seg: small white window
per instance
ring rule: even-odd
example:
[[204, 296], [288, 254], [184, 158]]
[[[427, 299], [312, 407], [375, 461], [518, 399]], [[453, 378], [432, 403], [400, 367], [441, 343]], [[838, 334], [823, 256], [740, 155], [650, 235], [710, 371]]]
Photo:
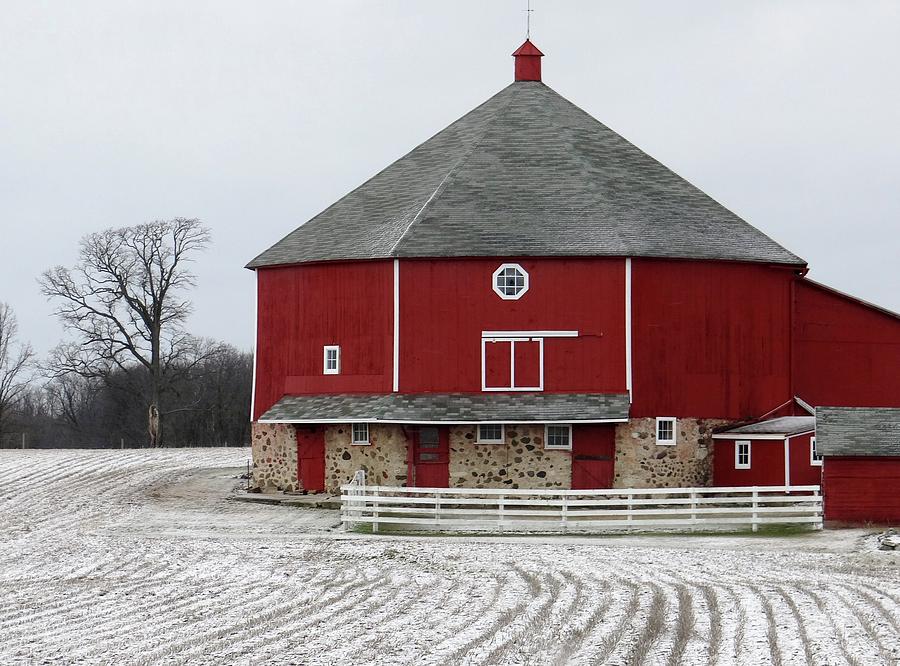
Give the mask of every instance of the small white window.
[[528, 274], [520, 264], [503, 264], [493, 273], [492, 280], [493, 289], [503, 300], [515, 300], [521, 298], [527, 291], [529, 287], [529, 278]]
[[366, 445], [370, 444], [368, 423], [354, 423], [352, 426], [352, 438], [351, 443], [354, 445]]
[[476, 443], [483, 444], [502, 444], [504, 441], [504, 426], [500, 424], [483, 424], [478, 426]]
[[340, 374], [340, 346], [334, 345], [326, 345], [324, 348], [324, 374]]
[[810, 464], [813, 466], [823, 466], [823, 458], [818, 452], [816, 448], [816, 437], [812, 436], [810, 440]]
[[571, 425], [547, 425], [545, 429], [545, 449], [550, 449], [571, 450], [572, 444], [571, 429]]
[[740, 440], [735, 442], [735, 469], [750, 469], [751, 465], [751, 442], [746, 440]]
[[672, 417], [658, 417], [656, 420], [656, 441], [657, 445], [662, 445], [671, 446], [676, 444], [676, 418]]

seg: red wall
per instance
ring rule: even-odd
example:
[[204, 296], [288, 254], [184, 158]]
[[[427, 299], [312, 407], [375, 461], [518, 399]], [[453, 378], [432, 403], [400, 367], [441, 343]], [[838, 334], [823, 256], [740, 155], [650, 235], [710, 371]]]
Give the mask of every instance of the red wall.
[[[335, 263], [257, 269], [258, 297], [256, 392], [253, 418], [255, 420], [285, 394], [345, 392], [390, 392], [392, 386], [393, 269], [391, 261]], [[323, 345], [336, 344], [341, 345], [341, 375], [323, 375]]]
[[751, 467], [747, 469], [735, 469], [735, 442], [731, 440], [714, 440], [713, 475], [713, 485], [724, 487], [739, 486], [784, 485], [784, 447], [783, 440], [751, 440]]
[[[544, 342], [544, 390], [559, 392], [625, 392], [624, 279], [624, 259], [614, 259], [492, 259], [467, 258], [440, 260], [402, 260], [400, 266], [400, 392], [481, 392], [481, 331], [486, 330], [578, 330], [579, 338], [547, 338]], [[504, 262], [519, 262], [529, 274], [529, 289], [519, 300], [503, 300], [492, 290], [492, 273]]]
[[755, 265], [724, 262], [698, 262], [634, 259], [632, 263], [633, 303], [633, 376], [634, 385], [632, 417], [670, 416], [748, 419], [760, 416], [790, 398], [790, 284], [794, 274], [791, 270]]
[[811, 404], [826, 406], [900, 406], [900, 319], [799, 278], [796, 284], [795, 307], [795, 393]]
[[880, 522], [887, 523], [900, 521], [900, 457], [868, 458], [855, 457], [842, 458], [826, 457], [824, 466], [823, 487], [826, 520], [854, 522]]
[[811, 434], [792, 437], [790, 443], [790, 485], [819, 485], [822, 481], [822, 465], [811, 465], [810, 444]]

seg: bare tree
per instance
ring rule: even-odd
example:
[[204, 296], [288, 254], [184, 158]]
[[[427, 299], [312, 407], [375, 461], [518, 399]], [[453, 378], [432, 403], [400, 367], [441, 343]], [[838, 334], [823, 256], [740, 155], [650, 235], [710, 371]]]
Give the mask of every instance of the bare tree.
[[177, 218], [89, 234], [80, 241], [79, 262], [72, 270], [59, 266], [44, 272], [40, 280], [43, 294], [59, 303], [55, 313], [76, 336], [75, 340], [56, 348], [49, 363], [52, 376], [75, 374], [89, 378], [107, 378], [116, 370], [127, 372], [135, 363], [146, 371], [146, 391], [147, 425], [150, 446], [159, 446], [162, 442], [161, 418], [166, 414], [159, 402], [166, 391], [170, 369], [182, 367], [186, 356], [199, 363], [197, 349], [202, 348], [201, 358], [218, 352], [217, 348], [204, 345], [183, 329], [192, 305], [184, 293], [195, 285], [195, 277], [188, 267], [194, 255], [208, 247], [210, 232], [195, 219]]
[[14, 313], [7, 304], [0, 302], [0, 441], [2, 441], [12, 410], [25, 393], [28, 387], [26, 372], [32, 361], [34, 354], [29, 344], [18, 342], [18, 324]]

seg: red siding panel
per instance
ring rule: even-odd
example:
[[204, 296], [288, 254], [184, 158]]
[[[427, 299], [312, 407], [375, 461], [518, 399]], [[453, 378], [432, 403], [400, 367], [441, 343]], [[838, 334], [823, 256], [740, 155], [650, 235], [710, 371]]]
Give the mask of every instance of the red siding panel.
[[824, 466], [823, 487], [825, 502], [825, 519], [833, 521], [890, 523], [900, 521], [900, 457], [868, 458], [855, 457], [838, 458], [826, 457]]
[[794, 274], [789, 270], [764, 266], [723, 262], [698, 262], [634, 259], [632, 263], [634, 417], [662, 415], [743, 419], [758, 417], [790, 398], [790, 284]]
[[614, 479], [615, 439], [615, 425], [579, 425], [573, 426], [572, 441], [572, 489], [588, 489], [611, 488]]
[[715, 440], [714, 445], [713, 472], [713, 485], [722, 487], [766, 485], [783, 486], [785, 481], [784, 470], [784, 440], [751, 440], [751, 467], [747, 469], [735, 469], [735, 442], [731, 440]]
[[[393, 273], [392, 262], [337, 263], [257, 269], [258, 301], [255, 420], [286, 393], [334, 393], [356, 391], [390, 392], [392, 380]], [[336, 344], [341, 345], [341, 375], [323, 375], [323, 345]]]
[[819, 485], [822, 481], [822, 465], [811, 465], [811, 457], [810, 442], [812, 435], [793, 436], [790, 440], [790, 463], [791, 469], [790, 479], [791, 485]]
[[900, 407], [900, 326], [900, 319], [798, 278], [795, 299], [795, 385], [797, 394], [813, 405]]
[[[481, 392], [481, 331], [486, 330], [579, 330], [579, 338], [547, 338], [544, 343], [544, 390], [551, 392], [625, 392], [624, 283], [624, 259], [549, 258], [529, 259], [471, 259], [403, 260], [400, 266], [400, 391], [405, 392]], [[518, 262], [529, 272], [529, 289], [519, 300], [503, 300], [492, 290], [492, 273], [505, 262]]]

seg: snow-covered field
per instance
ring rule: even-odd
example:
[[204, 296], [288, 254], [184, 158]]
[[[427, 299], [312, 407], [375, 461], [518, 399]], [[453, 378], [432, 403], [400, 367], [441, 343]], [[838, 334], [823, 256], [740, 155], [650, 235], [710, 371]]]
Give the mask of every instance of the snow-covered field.
[[374, 537], [340, 532], [336, 512], [250, 504], [226, 500], [250, 452], [238, 449], [146, 451], [0, 451], [0, 663], [109, 663], [488, 664], [637, 663], [660, 664], [880, 664], [900, 662], [900, 553], [875, 552], [865, 530], [794, 537], [420, 538]]

